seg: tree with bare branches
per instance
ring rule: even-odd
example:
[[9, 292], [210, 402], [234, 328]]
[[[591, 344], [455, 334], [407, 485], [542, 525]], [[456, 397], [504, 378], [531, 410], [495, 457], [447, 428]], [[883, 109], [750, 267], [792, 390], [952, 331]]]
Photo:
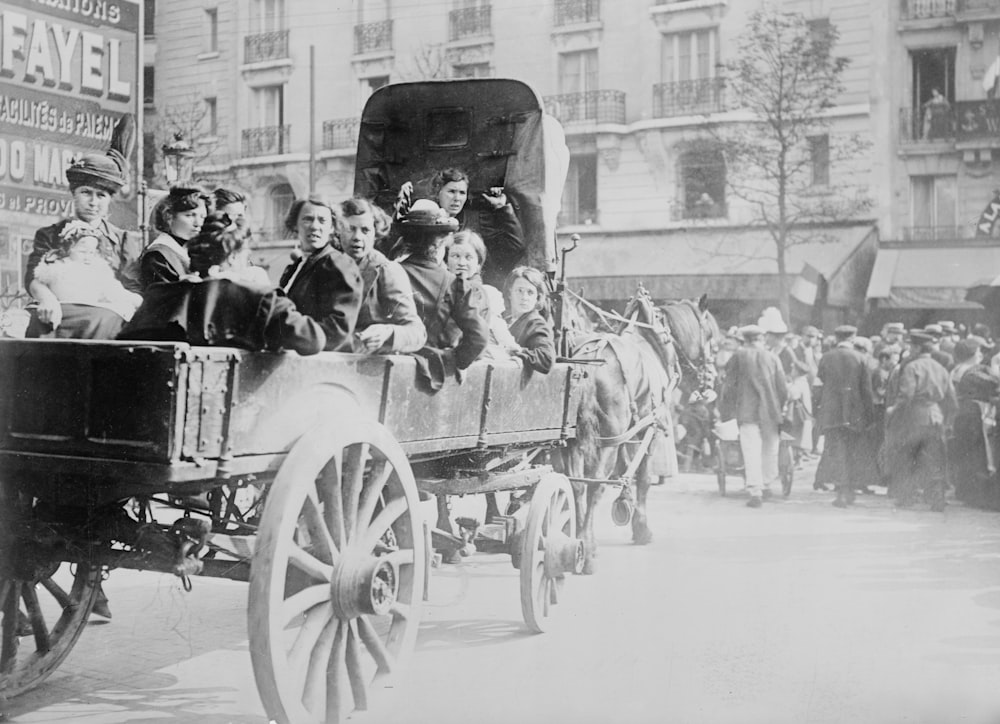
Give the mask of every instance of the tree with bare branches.
[[736, 57], [725, 65], [726, 89], [731, 105], [745, 111], [747, 118], [732, 124], [705, 124], [704, 129], [726, 161], [726, 193], [745, 202], [753, 216], [752, 224], [764, 226], [773, 238], [779, 285], [779, 305], [785, 319], [789, 318], [789, 285], [786, 262], [787, 250], [798, 244], [831, 241], [820, 225], [855, 219], [870, 208], [871, 200], [849, 175], [834, 176], [837, 165], [859, 159], [869, 144], [856, 134], [844, 133], [831, 134], [831, 111], [844, 90], [842, 76], [850, 60], [833, 54], [840, 33], [830, 22], [810, 24], [802, 14], [785, 11], [771, 1], [751, 13], [746, 27], [738, 40]]

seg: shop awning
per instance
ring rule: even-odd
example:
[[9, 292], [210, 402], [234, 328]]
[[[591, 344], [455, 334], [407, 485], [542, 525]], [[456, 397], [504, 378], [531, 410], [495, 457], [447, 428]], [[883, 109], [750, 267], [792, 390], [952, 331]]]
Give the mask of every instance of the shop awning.
[[[596, 299], [624, 299], [631, 296], [640, 282], [657, 298], [696, 297], [705, 292], [715, 299], [772, 300], [778, 297], [778, 278], [773, 239], [765, 229], [745, 228], [711, 228], [670, 232], [594, 233], [582, 234], [582, 245], [567, 258], [567, 275], [571, 289], [582, 289], [586, 297]], [[809, 265], [829, 282], [837, 275], [854, 252], [876, 233], [871, 224], [817, 229], [810, 232], [814, 240], [791, 246], [785, 255], [789, 285]]]
[[914, 248], [881, 248], [878, 252], [866, 295], [869, 300], [877, 300], [880, 308], [982, 309], [981, 305], [965, 300], [967, 290], [987, 277], [1000, 271], [1000, 246], [963, 246], [957, 247]]

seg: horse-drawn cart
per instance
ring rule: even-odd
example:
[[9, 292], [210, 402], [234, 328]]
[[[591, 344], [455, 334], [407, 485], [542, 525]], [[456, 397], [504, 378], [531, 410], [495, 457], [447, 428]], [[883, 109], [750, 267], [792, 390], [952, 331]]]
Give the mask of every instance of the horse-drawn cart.
[[[268, 714], [280, 721], [327, 720], [367, 705], [367, 699], [412, 647], [427, 585], [430, 534], [421, 511], [417, 475], [448, 469], [451, 479], [439, 477], [433, 492], [530, 489], [532, 501], [511, 518], [507, 543], [521, 571], [522, 607], [529, 629], [544, 629], [565, 577], [582, 565], [582, 543], [576, 538], [574, 503], [568, 480], [535, 461], [540, 451], [563, 445], [574, 436], [582, 371], [562, 363], [548, 376], [530, 375], [513, 363], [474, 364], [463, 384], [450, 382], [433, 395], [417, 389], [413, 358], [323, 354], [310, 358], [168, 344], [72, 341], [4, 341], [0, 346], [0, 417], [5, 423], [0, 444], [3, 514], [0, 547], [0, 692], [10, 697], [37, 684], [63, 660], [85, 625], [102, 577], [112, 568], [135, 568], [249, 581], [249, 639], [256, 678]], [[73, 567], [72, 587], [60, 583], [59, 567]], [[59, 602], [53, 611], [41, 598]]]
[[[582, 366], [559, 363], [549, 375], [532, 374], [513, 362], [479, 362], [432, 394], [419, 385], [415, 358], [324, 353], [310, 358], [152, 342], [1, 340], [0, 356], [0, 699], [22, 693], [44, 680], [66, 657], [85, 626], [104, 577], [116, 567], [173, 572], [188, 586], [196, 575], [249, 581], [248, 629], [255, 678], [268, 716], [280, 722], [336, 722], [365, 708], [413, 647], [428, 586], [431, 531], [421, 511], [421, 495], [523, 490], [520, 509], [491, 523], [493, 541], [507, 549], [520, 572], [522, 613], [530, 630], [543, 631], [560, 600], [564, 578], [583, 565], [583, 544], [577, 537], [575, 504], [569, 480], [544, 463], [546, 452], [572, 441], [587, 374]], [[552, 261], [555, 214], [565, 173], [562, 133], [543, 113], [537, 96], [518, 81], [480, 81], [393, 85], [374, 94], [363, 116], [355, 190], [388, 204], [402, 180], [426, 178], [428, 169], [472, 162], [470, 198], [493, 186], [503, 186], [518, 205], [532, 262]]]

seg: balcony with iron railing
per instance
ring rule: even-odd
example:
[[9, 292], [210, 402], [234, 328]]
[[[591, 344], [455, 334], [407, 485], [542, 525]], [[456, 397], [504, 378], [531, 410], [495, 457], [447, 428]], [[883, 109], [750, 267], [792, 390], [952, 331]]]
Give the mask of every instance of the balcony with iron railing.
[[956, 0], [900, 0], [901, 6], [901, 17], [905, 20], [917, 20], [935, 18], [944, 18], [954, 16], [956, 11]]
[[246, 158], [263, 156], [280, 155], [290, 152], [290, 125], [269, 126], [245, 129], [242, 132], [242, 156]]
[[322, 131], [322, 146], [323, 150], [356, 149], [357, 144], [360, 119], [356, 117], [327, 120], [323, 122]]
[[955, 110], [949, 107], [916, 109], [907, 107], [900, 109], [899, 120], [899, 142], [906, 145], [919, 144], [952, 143], [956, 140], [957, 126], [957, 115]]
[[596, 22], [600, 20], [600, 0], [555, 0], [553, 25], [557, 27], [586, 23]]
[[491, 8], [490, 4], [481, 6], [452, 10], [449, 14], [449, 41], [453, 42], [465, 39], [492, 35]]
[[564, 124], [583, 122], [624, 124], [626, 116], [625, 107], [625, 93], [617, 90], [597, 90], [551, 96], [547, 96], [543, 99], [545, 111]]
[[370, 53], [391, 51], [393, 47], [392, 40], [392, 19], [354, 25], [354, 55], [360, 55]]
[[261, 33], [245, 36], [244, 43], [244, 63], [249, 64], [289, 59], [289, 30], [271, 32]]
[[653, 85], [653, 116], [660, 118], [721, 112], [725, 110], [724, 90], [725, 82], [721, 77], [695, 80], [661, 83]]

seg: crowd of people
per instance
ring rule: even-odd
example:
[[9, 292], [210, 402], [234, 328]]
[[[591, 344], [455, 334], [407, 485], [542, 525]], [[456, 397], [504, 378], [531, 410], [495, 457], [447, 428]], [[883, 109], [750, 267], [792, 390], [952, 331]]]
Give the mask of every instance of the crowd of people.
[[1000, 390], [1000, 345], [995, 343], [987, 326], [978, 323], [971, 328], [944, 321], [907, 331], [901, 323], [887, 323], [876, 336], [861, 337], [853, 325], [841, 325], [827, 335], [809, 324], [793, 335], [772, 307], [755, 324], [729, 330], [716, 358], [723, 380], [718, 409], [721, 420], [736, 420], [751, 507], [759, 508], [779, 481], [778, 454], [782, 439], [793, 449], [796, 465], [818, 456], [814, 490], [835, 490], [834, 506], [851, 507], [857, 497], [883, 485], [897, 507], [926, 503], [933, 511], [944, 511], [949, 489], [960, 502], [1000, 510], [1000, 483], [996, 476], [995, 406]]

